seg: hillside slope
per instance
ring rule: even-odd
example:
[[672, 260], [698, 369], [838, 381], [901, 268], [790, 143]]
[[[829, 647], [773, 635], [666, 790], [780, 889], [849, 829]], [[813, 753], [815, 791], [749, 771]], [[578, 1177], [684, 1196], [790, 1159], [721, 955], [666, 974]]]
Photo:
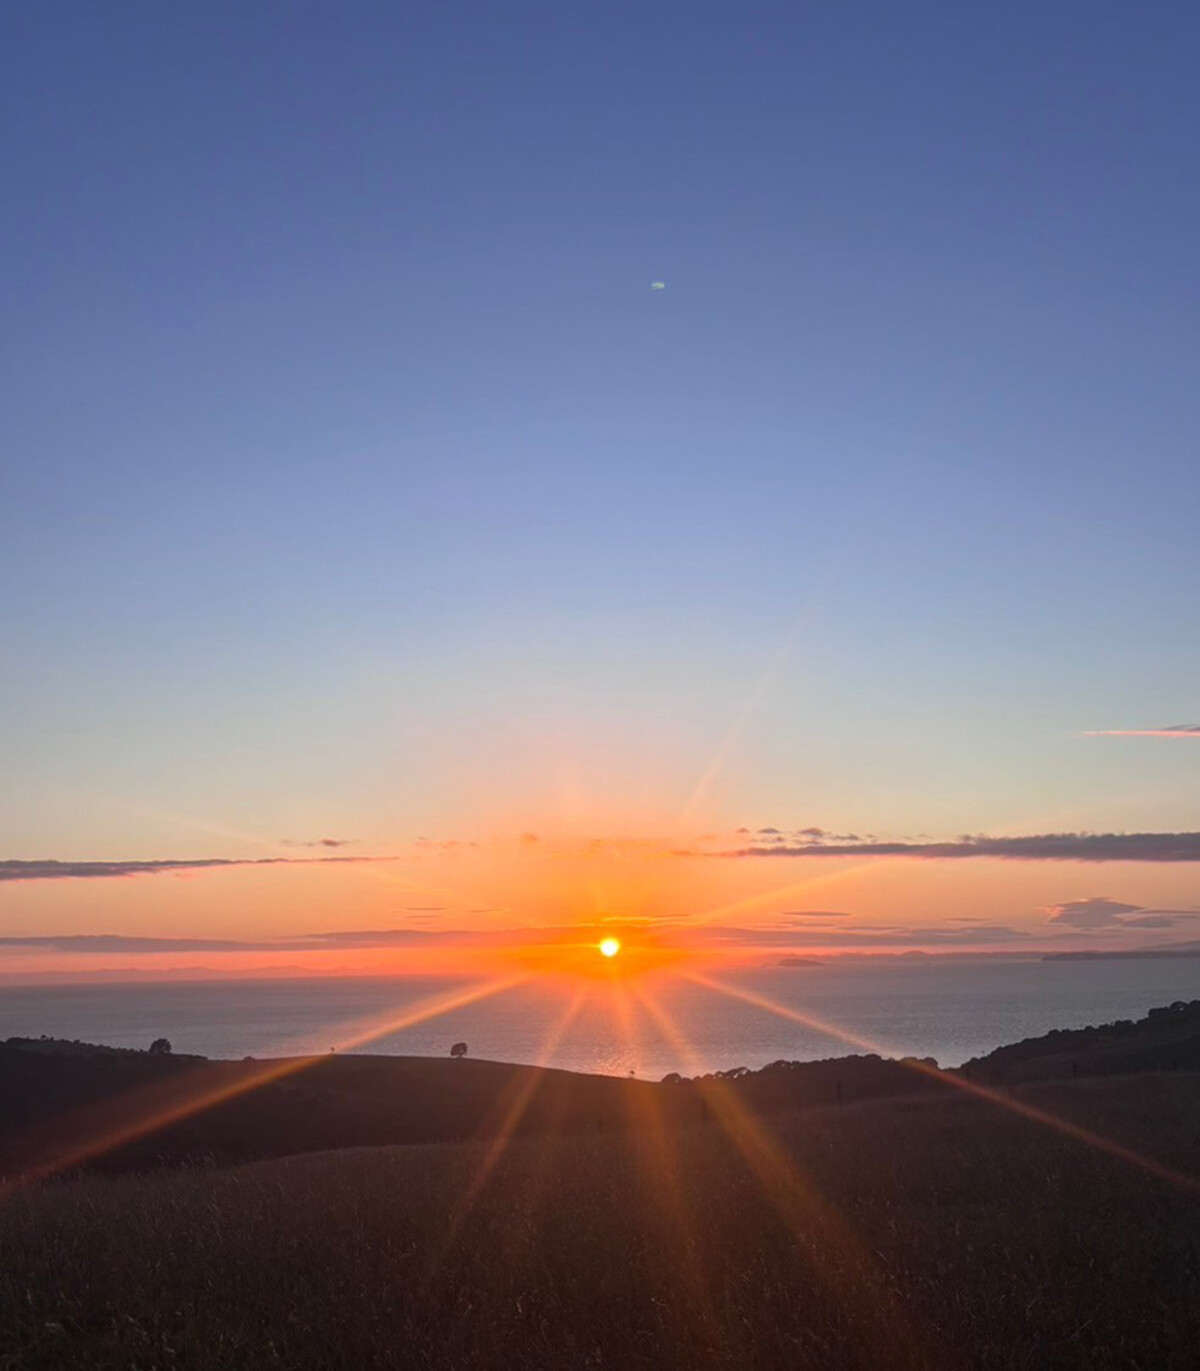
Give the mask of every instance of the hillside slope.
[[529, 1135], [568, 1133], [601, 1135], [641, 1126], [651, 1105], [663, 1128], [703, 1126], [727, 1096], [758, 1117], [892, 1096], [947, 1092], [963, 1079], [989, 1087], [1160, 1070], [1200, 1070], [1200, 1001], [1153, 1010], [1144, 1020], [1052, 1033], [997, 1050], [957, 1071], [939, 1072], [934, 1063], [855, 1055], [815, 1062], [778, 1061], [756, 1071], [740, 1070], [658, 1083], [485, 1061], [357, 1055], [233, 1062], [36, 1041], [0, 1043], [0, 1174], [57, 1173], [85, 1168], [114, 1171], [201, 1161], [225, 1164], [339, 1147], [440, 1142], [494, 1137], [512, 1130]]
[[338, 1147], [450, 1141], [492, 1136], [512, 1128], [531, 1134], [567, 1132], [602, 1134], [627, 1128], [644, 1115], [649, 1097], [667, 1127], [701, 1124], [710, 1116], [713, 1090], [734, 1090], [757, 1110], [772, 1111], [927, 1089], [931, 1082], [878, 1057], [846, 1058], [826, 1063], [786, 1064], [740, 1077], [665, 1084], [485, 1061], [353, 1055], [237, 1062], [134, 1052], [54, 1052], [51, 1045], [10, 1043], [0, 1046], [0, 1173], [88, 1168], [122, 1170], [199, 1161], [234, 1162]]
[[1044, 1036], [1005, 1046], [965, 1064], [961, 1071], [970, 1078], [992, 1085], [1157, 1071], [1200, 1070], [1200, 1001], [1182, 1002], [1151, 1010], [1145, 1018], [1136, 1021], [1126, 1020], [1074, 1030], [1053, 1030]]
[[[1182, 1073], [1022, 1089], [1015, 1100], [1043, 1120], [964, 1095], [874, 1102], [755, 1120], [731, 1107], [704, 1127], [660, 1129], [651, 1111], [636, 1132], [525, 1137], [500, 1150], [492, 1142], [331, 1152], [235, 1168], [82, 1180], [15, 1190], [0, 1211], [0, 1364], [12, 1371], [280, 1369], [292, 1371], [561, 1371], [564, 1367], [656, 1371], [751, 1367], [777, 1371], [1184, 1371], [1200, 1345], [1200, 1201], [1196, 1185], [1171, 1173], [1200, 1174], [1199, 1079]], [[1051, 1115], [1088, 1130], [1095, 1140], [1046, 1124]], [[641, 1094], [643, 1105], [665, 1100], [666, 1091]]]

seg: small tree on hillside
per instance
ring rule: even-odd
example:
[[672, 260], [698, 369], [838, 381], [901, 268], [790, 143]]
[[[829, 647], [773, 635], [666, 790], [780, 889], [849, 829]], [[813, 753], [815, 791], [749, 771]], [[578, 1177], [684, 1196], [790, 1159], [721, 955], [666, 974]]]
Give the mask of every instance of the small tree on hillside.
[[466, 1042], [459, 1041], [453, 1044], [450, 1050], [451, 1057], [455, 1059], [460, 1059], [466, 1057], [468, 1050], [468, 1046]]
[[150, 1045], [149, 1052], [158, 1055], [170, 1054], [172, 1051], [172, 1046], [169, 1040], [164, 1037], [161, 1037], [154, 1040]]

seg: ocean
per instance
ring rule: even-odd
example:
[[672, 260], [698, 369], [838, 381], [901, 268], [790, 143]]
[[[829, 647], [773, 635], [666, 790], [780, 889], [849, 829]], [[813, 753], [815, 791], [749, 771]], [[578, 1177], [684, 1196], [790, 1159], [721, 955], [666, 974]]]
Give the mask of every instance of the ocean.
[[[945, 1067], [1045, 1031], [1140, 1017], [1152, 1007], [1200, 997], [1200, 959], [964, 962], [933, 959], [853, 961], [722, 973], [723, 982], [759, 1003], [719, 994], [678, 978], [650, 978], [615, 995], [606, 984], [549, 980], [458, 1007], [395, 1032], [389, 1027], [433, 998], [451, 997], [467, 983], [427, 978], [347, 978], [0, 987], [0, 1037], [44, 1035], [140, 1049], [164, 1035], [178, 1052], [225, 1058], [346, 1050], [388, 1054], [442, 1056], [460, 1039], [476, 1057], [654, 1079], [674, 1070], [686, 1075], [741, 1066], [756, 1068], [778, 1059], [813, 1060], [865, 1050], [932, 1057]], [[583, 1004], [572, 1004], [580, 988], [588, 993]], [[371, 1039], [347, 1048], [366, 1031]]]

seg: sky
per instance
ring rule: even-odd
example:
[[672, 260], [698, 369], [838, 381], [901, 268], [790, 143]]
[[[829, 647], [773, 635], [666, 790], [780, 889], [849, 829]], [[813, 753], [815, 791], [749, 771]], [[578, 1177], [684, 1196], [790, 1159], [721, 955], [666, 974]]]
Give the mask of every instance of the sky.
[[[964, 835], [1187, 834], [1200, 827], [1198, 356], [1197, 10], [1184, 4], [529, 3], [19, 3], [0, 15], [0, 146], [7, 190], [0, 225], [0, 638], [0, 939], [0, 969], [411, 965], [420, 947], [621, 921], [738, 949], [789, 929], [788, 946], [845, 949], [1112, 945], [1200, 938], [1199, 846], [937, 851]], [[62, 939], [97, 934], [182, 941], [91, 952]], [[390, 929], [391, 944], [307, 947], [305, 937]]]

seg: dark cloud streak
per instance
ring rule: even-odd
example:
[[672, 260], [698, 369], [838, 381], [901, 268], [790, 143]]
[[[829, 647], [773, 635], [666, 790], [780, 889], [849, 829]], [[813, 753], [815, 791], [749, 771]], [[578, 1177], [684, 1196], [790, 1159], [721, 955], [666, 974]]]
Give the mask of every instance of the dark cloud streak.
[[184, 860], [68, 861], [54, 860], [0, 860], [0, 881], [63, 879], [93, 879], [258, 866], [383, 862], [396, 859], [388, 857], [337, 856], [308, 858], [291, 857], [247, 858], [219, 858]]
[[1010, 837], [970, 836], [944, 842], [818, 842], [784, 846], [751, 846], [715, 854], [727, 858], [766, 858], [911, 857], [925, 860], [984, 859], [1027, 861], [1123, 862], [1200, 862], [1200, 832], [1170, 833], [1063, 833]]
[[281, 839], [284, 846], [300, 848], [317, 848], [334, 849], [354, 845], [357, 840], [324, 837], [314, 840], [299, 840]]
[[809, 920], [838, 919], [852, 917], [849, 911], [813, 910], [793, 910], [791, 911], [783, 911], [778, 917], [785, 920]]

